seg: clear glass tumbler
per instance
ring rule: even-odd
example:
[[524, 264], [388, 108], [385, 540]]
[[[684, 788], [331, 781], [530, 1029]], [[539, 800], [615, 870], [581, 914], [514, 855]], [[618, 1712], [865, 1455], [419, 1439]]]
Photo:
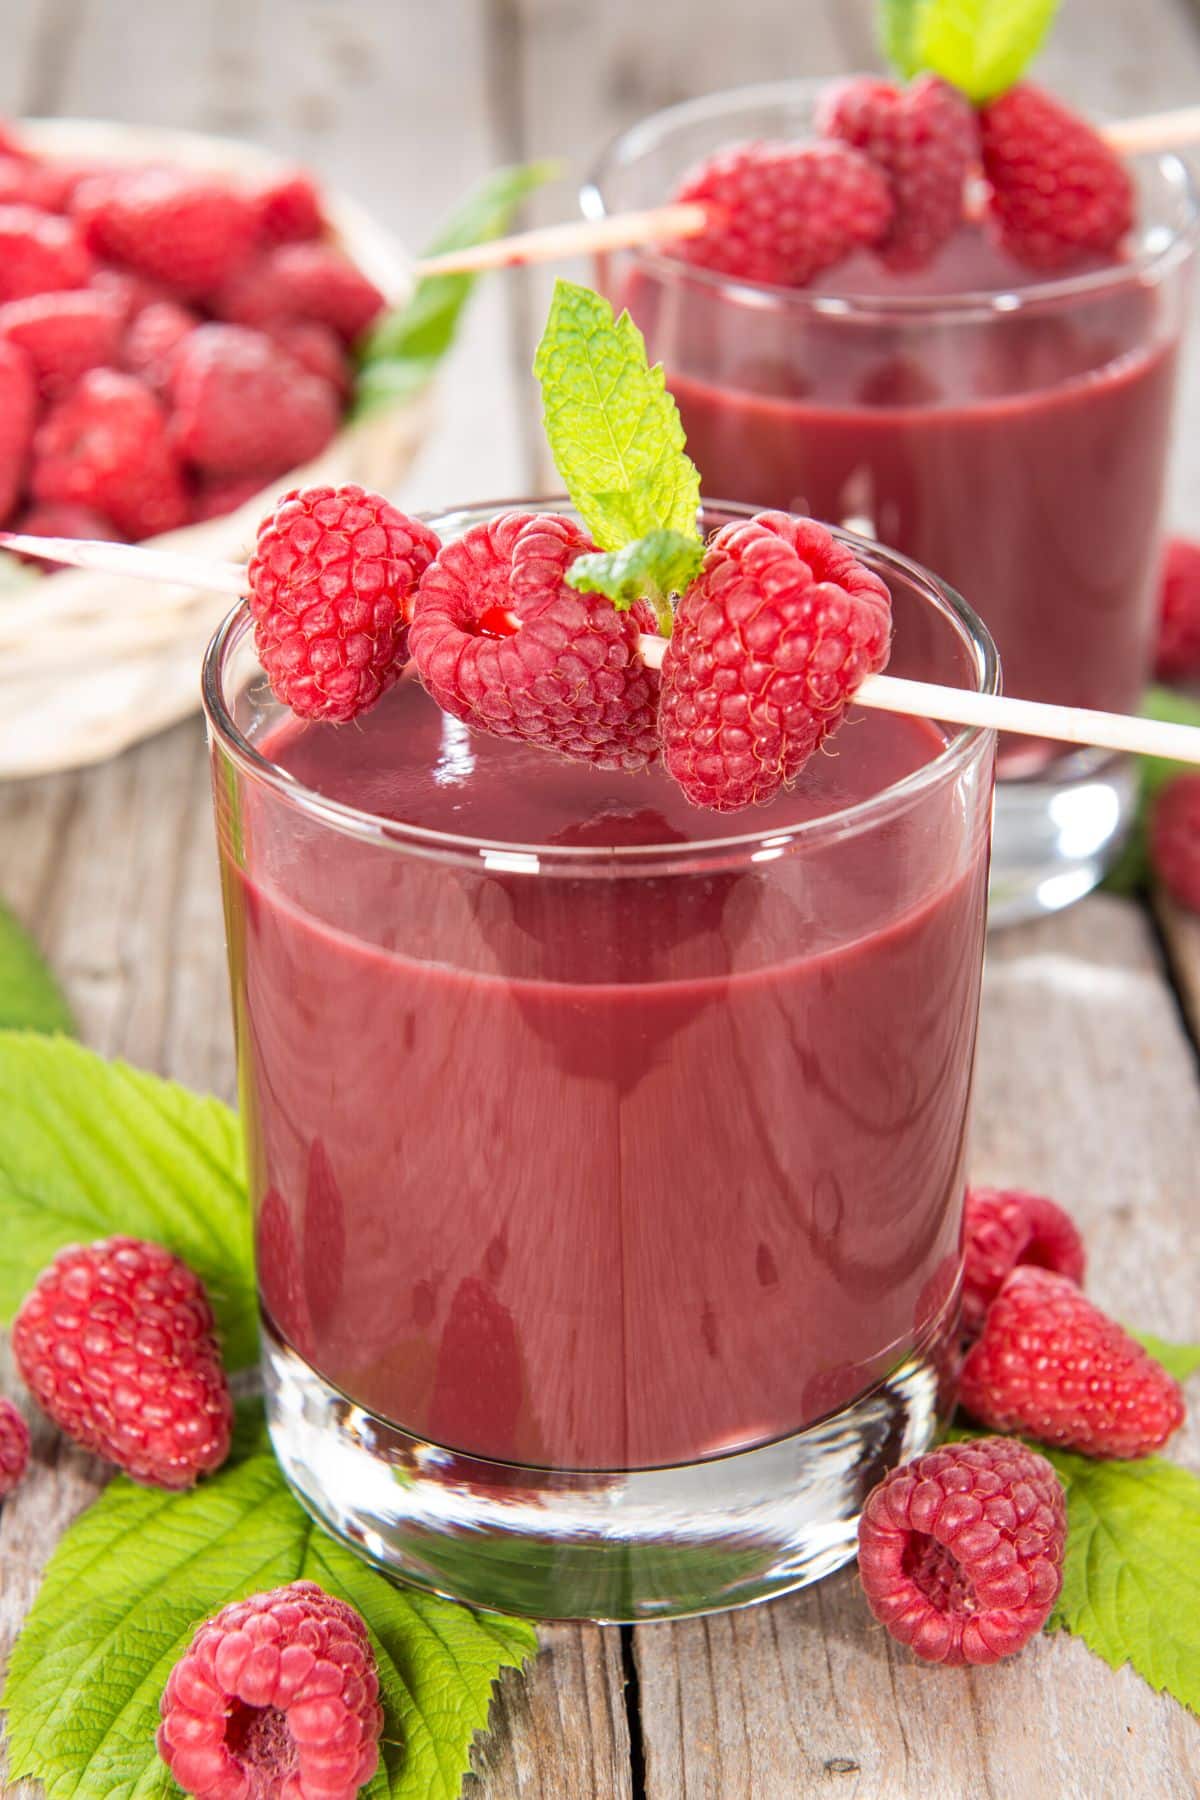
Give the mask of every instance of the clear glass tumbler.
[[[651, 356], [663, 362], [706, 490], [755, 505], [803, 511], [866, 533], [935, 570], [968, 598], [998, 642], [1007, 691], [1023, 697], [1121, 711], [1138, 711], [1151, 664], [1164, 487], [1180, 338], [1197, 230], [1196, 198], [1185, 166], [1172, 155], [1135, 159], [1140, 226], [1126, 260], [1049, 280], [1027, 278], [968, 230], [931, 275], [890, 276], [865, 252], [800, 290], [737, 282], [649, 249], [609, 255], [599, 267], [598, 283], [643, 329]], [[1136, 800], [1128, 759], [1015, 738], [1001, 743], [992, 875], [992, 920], [1001, 922], [1068, 905], [1096, 884], [1117, 853]], [[718, 94], [650, 116], [608, 147], [581, 198], [588, 216], [661, 204], [690, 166], [732, 140], [811, 136], [818, 83], [790, 81]]]
[[[954, 1377], [964, 1156], [983, 945], [994, 737], [861, 712], [846, 722], [818, 778], [860, 784], [864, 797], [816, 817], [805, 780], [764, 817], [690, 810], [662, 771], [613, 776], [464, 728], [407, 677], [355, 727], [301, 726], [270, 697], [241, 607], [212, 642], [204, 674], [243, 1112], [254, 1206], [269, 1425], [284, 1472], [307, 1507], [333, 1532], [407, 1581], [483, 1606], [540, 1616], [636, 1619], [729, 1607], [809, 1582], [850, 1558], [863, 1496], [888, 1469], [927, 1446]], [[987, 631], [952, 591], [902, 558], [850, 539], [891, 587], [898, 673], [994, 692], [999, 671]], [[431, 521], [449, 539], [498, 510], [483, 507]], [[741, 509], [708, 506], [710, 529]]]

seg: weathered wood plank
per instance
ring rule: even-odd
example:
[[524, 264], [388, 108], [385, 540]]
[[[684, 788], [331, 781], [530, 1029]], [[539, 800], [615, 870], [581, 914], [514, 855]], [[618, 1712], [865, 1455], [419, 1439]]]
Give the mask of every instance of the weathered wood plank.
[[526, 1676], [505, 1672], [493, 1710], [493, 1731], [476, 1756], [477, 1774], [466, 1783], [463, 1800], [599, 1800], [633, 1800], [629, 1735], [624, 1705], [619, 1632], [615, 1628], [562, 1624], [540, 1627], [541, 1652], [535, 1668]]

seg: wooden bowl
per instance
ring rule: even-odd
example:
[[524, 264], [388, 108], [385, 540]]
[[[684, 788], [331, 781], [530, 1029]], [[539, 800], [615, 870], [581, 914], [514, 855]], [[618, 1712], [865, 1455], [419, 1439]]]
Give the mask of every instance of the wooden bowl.
[[[231, 603], [227, 596], [176, 586], [135, 583], [80, 570], [0, 588], [0, 778], [30, 776], [99, 762], [199, 709], [200, 660], [208, 639]], [[316, 460], [276, 477], [256, 496], [228, 515], [161, 535], [152, 543], [222, 560], [244, 559], [260, 518], [278, 494], [300, 483], [353, 481], [377, 490], [390, 491], [405, 473], [429, 424], [429, 399], [382, 404], [365, 418], [347, 422]], [[26, 142], [49, 157], [138, 162], [158, 160], [246, 176], [294, 166], [255, 146], [214, 137], [89, 120], [29, 120], [20, 127]], [[392, 302], [411, 292], [410, 258], [399, 242], [351, 200], [325, 191], [325, 209], [333, 236]]]

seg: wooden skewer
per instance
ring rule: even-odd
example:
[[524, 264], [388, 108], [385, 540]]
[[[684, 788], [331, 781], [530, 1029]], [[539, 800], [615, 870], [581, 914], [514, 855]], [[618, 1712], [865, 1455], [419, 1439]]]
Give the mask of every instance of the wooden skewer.
[[[1200, 728], [1140, 717], [1057, 705], [876, 674], [864, 680], [854, 694], [855, 703], [872, 709], [1069, 743], [1153, 756], [1200, 765]], [[239, 598], [247, 592], [245, 565], [210, 561], [189, 555], [107, 543], [34, 537], [0, 531], [0, 549], [39, 556], [46, 560], [136, 579], [217, 591]], [[664, 638], [643, 633], [638, 646], [647, 666], [661, 667], [668, 641]]]
[[[696, 236], [707, 227], [707, 209], [697, 203], [672, 203], [657, 208], [613, 214], [594, 220], [580, 220], [533, 230], [420, 260], [413, 266], [416, 278], [457, 273], [468, 273], [593, 254], [606, 250], [644, 247]], [[1129, 119], [1101, 127], [1101, 136], [1122, 156], [1167, 151], [1200, 143], [1200, 105]]]

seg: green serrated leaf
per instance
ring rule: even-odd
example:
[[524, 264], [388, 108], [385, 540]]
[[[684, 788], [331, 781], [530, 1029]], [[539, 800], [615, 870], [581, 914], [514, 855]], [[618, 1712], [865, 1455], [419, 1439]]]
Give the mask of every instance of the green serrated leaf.
[[671, 596], [683, 594], [698, 574], [703, 557], [703, 543], [698, 537], [673, 530], [657, 530], [617, 550], [579, 555], [571, 565], [566, 576], [567, 584], [580, 591], [603, 594], [620, 610], [627, 610], [639, 600], [647, 600], [656, 610], [660, 629], [669, 636], [672, 616]]
[[1130, 1334], [1178, 1381], [1186, 1381], [1200, 1366], [1200, 1344], [1178, 1343], [1163, 1339], [1153, 1334], [1126, 1327]]
[[[407, 302], [389, 312], [369, 331], [360, 348], [360, 372], [355, 392], [355, 412], [360, 415], [381, 404], [412, 396], [426, 385], [453, 342], [461, 316], [478, 277], [469, 273], [426, 278], [418, 282]], [[558, 173], [558, 165], [550, 161], [497, 169], [485, 178], [466, 198], [426, 250], [427, 255], [447, 253], [504, 235], [524, 198]]]
[[49, 1800], [142, 1800], [178, 1792], [153, 1748], [159, 1700], [168, 1675], [200, 1621], [235, 1599], [300, 1578], [310, 1579], [357, 1608], [369, 1625], [378, 1664], [385, 1717], [380, 1770], [364, 1792], [377, 1800], [457, 1800], [475, 1734], [486, 1727], [493, 1682], [505, 1666], [519, 1666], [537, 1650], [532, 1627], [398, 1589], [320, 1531], [289, 1493], [267, 1442], [261, 1416], [246, 1409], [240, 1418], [233, 1456], [223, 1470], [188, 1493], [163, 1493], [117, 1478], [66, 1534], [48, 1565], [46, 1576], [12, 1656], [3, 1699], [8, 1711], [10, 1772], [42, 1780]]
[[[1148, 814], [1154, 799], [1163, 786], [1177, 774], [1188, 772], [1190, 766], [1159, 757], [1137, 757], [1136, 763], [1139, 792], [1138, 813], [1123, 851], [1102, 885], [1107, 891], [1120, 894], [1132, 894], [1143, 890], [1149, 885], [1150, 869], [1147, 835]], [[1200, 727], [1200, 702], [1190, 696], [1162, 687], [1153, 687], [1147, 692], [1141, 709], [1144, 716], [1168, 722]]]
[[920, 15], [927, 0], [880, 0], [879, 13], [879, 33], [880, 45], [889, 64], [907, 81], [922, 69], [919, 47]]
[[72, 1033], [74, 1024], [67, 1004], [33, 942], [4, 907], [0, 905], [0, 1029], [19, 1029], [46, 1033]]
[[626, 312], [615, 320], [610, 303], [592, 290], [560, 279], [556, 284], [547, 325], [535, 357], [534, 371], [541, 385], [546, 433], [559, 474], [592, 535], [602, 550], [615, 550], [659, 528], [696, 536], [699, 505], [699, 474], [685, 451], [684, 431], [660, 365], [649, 367], [643, 337]]
[[235, 1114], [225, 1105], [120, 1063], [110, 1063], [68, 1039], [0, 1031], [0, 1317], [9, 1320], [41, 1269], [62, 1246], [123, 1231], [161, 1243], [182, 1256], [207, 1284], [222, 1335], [226, 1360], [233, 1369], [253, 1363], [257, 1352], [257, 1314], [241, 1135]]
[[1059, 0], [922, 0], [911, 28], [911, 47], [916, 67], [933, 70], [962, 91], [973, 103], [980, 104], [1007, 90], [1019, 79], [1042, 45], [1058, 7]]

